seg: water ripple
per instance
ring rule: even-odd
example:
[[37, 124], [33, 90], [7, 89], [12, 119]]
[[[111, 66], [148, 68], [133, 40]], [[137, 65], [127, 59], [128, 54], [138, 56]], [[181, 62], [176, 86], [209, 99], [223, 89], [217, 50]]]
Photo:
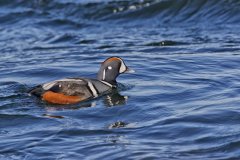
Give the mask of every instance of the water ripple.
[[[239, 142], [240, 130], [238, 126], [239, 120], [240, 73], [239, 24], [239, 1], [235, 0], [212, 1], [202, 0], [197, 1], [185, 0], [143, 0], [107, 1], [87, 0], [76, 1], [70, 0], [34, 0], [30, 1], [18, 0], [16, 1], [0, 1], [0, 50], [1, 54], [0, 69], [0, 159], [161, 159], [165, 160], [174, 159], [239, 159]], [[112, 56], [118, 56], [123, 58], [128, 66], [136, 71], [134, 74], [123, 74], [118, 77], [119, 87], [110, 94], [82, 103], [71, 105], [53, 105], [28, 95], [27, 91], [35, 85], [67, 77], [84, 77], [95, 78], [100, 65], [105, 59]]]

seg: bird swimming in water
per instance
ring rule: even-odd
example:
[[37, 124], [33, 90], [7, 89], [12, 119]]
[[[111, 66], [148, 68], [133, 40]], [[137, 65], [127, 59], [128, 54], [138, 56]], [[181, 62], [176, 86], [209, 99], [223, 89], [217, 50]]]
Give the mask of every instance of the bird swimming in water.
[[85, 78], [69, 78], [57, 80], [39, 85], [35, 87], [29, 91], [30, 94], [36, 96], [49, 103], [58, 104], [73, 104], [81, 102], [87, 100], [92, 99], [110, 92], [117, 87], [117, 83], [116, 79], [120, 74], [125, 73], [135, 72], [127, 67], [122, 59], [118, 57], [110, 57], [102, 63], [97, 75], [97, 79]]

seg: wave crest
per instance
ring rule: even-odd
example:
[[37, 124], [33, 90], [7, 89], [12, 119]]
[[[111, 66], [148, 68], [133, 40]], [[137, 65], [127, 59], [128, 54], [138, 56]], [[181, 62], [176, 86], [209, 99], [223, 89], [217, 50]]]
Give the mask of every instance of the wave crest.
[[[11, 3], [6, 1], [0, 3], [0, 8], [5, 8], [4, 13], [0, 18], [0, 22], [9, 21], [10, 19], [17, 18], [13, 14], [26, 12], [25, 18], [35, 18], [52, 20], [61, 19], [71, 22], [82, 21], [80, 22], [93, 21], [121, 21], [133, 23], [136, 21], [146, 23], [146, 19], [151, 21], [147, 23], [157, 23], [161, 24], [170, 23], [191, 23], [189, 22], [197, 23], [201, 22], [212, 23], [236, 23], [240, 21], [240, 1], [236, 0], [221, 0], [223, 1], [214, 0], [210, 1], [206, 0], [191, 1], [193, 0], [154, 0], [156, 1], [148, 0], [140, 0], [118, 1], [109, 0], [107, 1], [98, 1], [94, 0], [88, 1], [77, 1], [63, 0], [59, 1], [43, 0], [35, 0], [29, 1], [23, 0], [19, 0]], [[29, 9], [35, 13], [29, 12]]]

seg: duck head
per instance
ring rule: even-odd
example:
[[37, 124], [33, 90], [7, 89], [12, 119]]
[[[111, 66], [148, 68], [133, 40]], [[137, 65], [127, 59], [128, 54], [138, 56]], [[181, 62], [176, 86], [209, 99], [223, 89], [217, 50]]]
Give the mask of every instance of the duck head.
[[132, 73], [135, 71], [133, 70], [132, 70], [127, 67], [122, 59], [118, 57], [111, 57], [107, 59], [102, 63], [100, 68], [98, 72], [98, 77], [97, 75], [98, 80], [105, 81], [113, 85], [116, 85], [116, 78], [120, 75], [118, 74], [127, 73]]

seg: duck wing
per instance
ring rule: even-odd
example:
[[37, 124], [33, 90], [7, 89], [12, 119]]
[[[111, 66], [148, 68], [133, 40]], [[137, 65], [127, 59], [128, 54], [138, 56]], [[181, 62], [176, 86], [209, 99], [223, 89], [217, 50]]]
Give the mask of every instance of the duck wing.
[[68, 79], [63, 79], [54, 81], [40, 85], [31, 90], [29, 93], [36, 96], [40, 97], [44, 100], [51, 103], [62, 104], [68, 104], [75, 103], [92, 98], [96, 97], [100, 95], [104, 94], [112, 89], [112, 85], [111, 85], [106, 82], [99, 81], [94, 79], [78, 78], [66, 78]]

